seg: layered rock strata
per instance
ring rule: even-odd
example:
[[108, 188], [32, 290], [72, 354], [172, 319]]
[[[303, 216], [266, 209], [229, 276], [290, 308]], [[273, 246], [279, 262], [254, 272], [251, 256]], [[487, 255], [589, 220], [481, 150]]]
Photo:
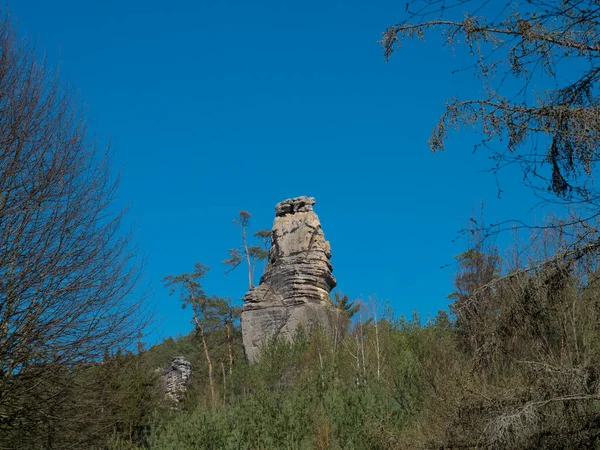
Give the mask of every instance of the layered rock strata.
[[252, 362], [258, 360], [261, 347], [269, 337], [278, 336], [288, 339], [292, 338], [298, 326], [302, 325], [306, 330], [318, 323], [327, 330], [332, 329], [336, 316], [329, 293], [337, 284], [332, 272], [330, 243], [326, 240], [318, 217], [312, 209], [316, 199], [309, 197], [299, 197], [286, 200], [276, 205], [276, 215], [272, 231], [272, 245], [270, 249], [268, 267], [261, 279], [259, 285], [245, 295], [241, 318], [243, 343], [247, 358]]
[[181, 356], [172, 358], [171, 365], [163, 372], [163, 381], [164, 385], [165, 399], [171, 400], [175, 402], [179, 402], [185, 394], [189, 380], [190, 380], [192, 369], [191, 363]]

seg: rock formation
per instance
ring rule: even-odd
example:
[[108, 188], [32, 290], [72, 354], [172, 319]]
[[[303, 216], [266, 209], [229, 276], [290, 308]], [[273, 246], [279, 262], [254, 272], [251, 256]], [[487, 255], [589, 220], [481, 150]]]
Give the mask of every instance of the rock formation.
[[171, 400], [178, 402], [182, 399], [187, 387], [191, 374], [192, 367], [190, 362], [183, 357], [179, 356], [172, 359], [171, 364], [163, 373], [163, 381], [164, 385], [165, 399]]
[[337, 284], [332, 272], [330, 243], [325, 239], [318, 216], [313, 212], [314, 198], [306, 197], [298, 197], [286, 200], [276, 205], [276, 215], [272, 231], [272, 245], [270, 249], [268, 267], [262, 277], [258, 286], [250, 290], [246, 295], [241, 317], [243, 343], [246, 355], [252, 363], [259, 358], [261, 347], [265, 340], [275, 335], [288, 339], [292, 338], [299, 324], [308, 329], [318, 322], [327, 330], [331, 329], [337, 316], [330, 299], [330, 292]]

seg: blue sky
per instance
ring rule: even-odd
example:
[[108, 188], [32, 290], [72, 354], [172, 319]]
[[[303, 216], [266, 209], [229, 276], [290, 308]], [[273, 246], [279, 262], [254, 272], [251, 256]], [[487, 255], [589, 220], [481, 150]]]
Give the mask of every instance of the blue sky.
[[311, 1], [142, 1], [8, 0], [8, 6], [21, 34], [34, 44], [73, 86], [86, 106], [90, 135], [105, 144], [110, 137], [115, 155], [115, 170], [121, 169], [120, 204], [132, 206], [127, 222], [134, 227], [141, 250], [149, 257], [145, 281], [154, 291], [158, 322], [150, 341], [190, 331], [189, 316], [160, 284], [163, 276], [192, 270], [195, 260], [212, 267], [205, 281], [206, 292], [240, 299], [247, 287], [243, 270], [224, 277], [227, 249], [239, 245], [239, 233], [232, 223], [240, 209], [251, 211], [254, 229], [271, 227], [276, 202], [299, 195], [314, 196], [325, 235], [331, 243], [338, 289], [354, 297], [388, 299], [398, 314], [411, 314], [415, 309], [425, 316], [447, 306], [455, 269], [440, 269], [464, 249], [464, 243], [452, 241], [484, 199], [487, 221], [525, 216], [532, 201], [515, 171], [507, 170], [500, 179], [504, 193], [498, 200], [495, 179], [486, 172], [492, 165], [484, 152], [472, 154], [473, 134], [468, 130], [454, 133], [445, 153], [432, 154], [427, 147], [428, 135], [450, 95], [477, 96], [479, 87], [465, 74], [451, 75], [452, 70], [466, 65], [461, 56], [440, 48], [439, 37], [409, 44], [386, 64], [378, 41], [385, 28], [403, 17], [405, 2]]

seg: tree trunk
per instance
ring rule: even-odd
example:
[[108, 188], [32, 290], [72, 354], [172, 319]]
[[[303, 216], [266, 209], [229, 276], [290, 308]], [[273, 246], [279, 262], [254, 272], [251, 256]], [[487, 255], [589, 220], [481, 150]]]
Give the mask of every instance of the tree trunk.
[[225, 323], [226, 329], [228, 346], [229, 366], [229, 374], [231, 377], [232, 373], [233, 359], [232, 348], [232, 344], [231, 333], [230, 324], [229, 320]]
[[244, 249], [246, 257], [248, 268], [249, 285], [249, 289], [253, 289], [253, 269], [251, 261], [247, 243], [247, 237], [246, 228], [244, 225], [242, 229], [243, 239]]
[[213, 407], [215, 404], [215, 395], [213, 377], [213, 368], [205, 338], [204, 329], [200, 322], [196, 316], [194, 316], [196, 326], [200, 332], [202, 342], [206, 360], [207, 360], [210, 387], [211, 395], [211, 400]]

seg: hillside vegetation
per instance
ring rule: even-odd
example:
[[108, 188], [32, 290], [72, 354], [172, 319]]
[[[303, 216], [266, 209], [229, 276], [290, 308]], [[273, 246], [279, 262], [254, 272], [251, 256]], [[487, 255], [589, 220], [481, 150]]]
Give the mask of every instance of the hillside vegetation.
[[[435, 318], [395, 317], [392, 309], [363, 304], [359, 312], [348, 298], [338, 294], [332, 299], [346, 319], [332, 336], [316, 330], [309, 335], [301, 329], [293, 342], [269, 342], [257, 364], [248, 364], [243, 357], [240, 331], [236, 325], [232, 334], [233, 364], [230, 375], [228, 343], [225, 327], [213, 327], [205, 336], [214, 372], [215, 397], [211, 392], [203, 344], [197, 332], [128, 354], [107, 355], [104, 362], [81, 369], [81, 376], [95, 380], [95, 389], [78, 399], [79, 404], [96, 407], [94, 415], [77, 417], [82, 426], [73, 430], [67, 407], [54, 427], [56, 448], [76, 437], [84, 448], [138, 449], [293, 448], [299, 449], [528, 448], [534, 449], [596, 448], [600, 433], [598, 392], [600, 353], [600, 301], [598, 275], [594, 268], [559, 262], [532, 272], [519, 269], [501, 270], [502, 261], [493, 248], [476, 245], [460, 256], [450, 314], [442, 310]], [[192, 379], [182, 403], [163, 400], [157, 367], [166, 367], [174, 356], [185, 356], [193, 365]], [[50, 430], [37, 429], [41, 443]], [[543, 248], [551, 248], [550, 236], [545, 236]]]
[[[494, 175], [513, 165], [549, 215], [541, 222], [506, 221], [487, 226], [473, 218], [463, 253], [457, 256], [453, 291], [448, 296], [449, 306], [434, 317], [419, 317], [420, 298], [404, 298], [402, 273], [397, 282], [397, 297], [416, 307], [412, 318], [398, 317], [387, 301], [355, 299], [334, 291], [330, 306], [327, 295], [335, 285], [329, 262], [329, 244], [323, 241], [321, 267], [329, 283], [317, 290], [337, 321], [331, 328], [296, 329], [293, 338], [263, 342], [252, 365], [244, 355], [239, 304], [215, 292], [204, 292], [202, 281], [208, 267], [198, 263], [187, 274], [165, 275], [163, 281], [191, 312], [193, 332], [148, 347], [142, 341], [151, 321], [145, 294], [139, 290], [144, 263], [122, 222], [125, 212], [117, 206], [118, 179], [114, 179], [110, 148], [101, 150], [86, 130], [87, 122], [71, 87], [62, 83], [30, 44], [17, 35], [8, 14], [0, 16], [0, 449], [101, 449], [105, 450], [250, 449], [600, 449], [600, 236], [596, 163], [600, 156], [600, 67], [600, 7], [597, 0], [537, 0], [498, 2], [467, 0], [409, 0], [402, 20], [385, 29], [381, 43], [387, 60], [412, 39], [435, 35], [472, 62], [464, 70], [480, 83], [467, 99], [449, 98], [428, 143], [432, 151], [443, 151], [453, 129], [475, 128], [476, 148], [488, 154]], [[247, 268], [249, 290], [257, 289], [254, 276], [257, 267], [270, 268], [271, 229], [249, 234], [249, 212], [241, 211], [236, 222], [241, 232], [241, 246], [229, 250], [229, 269]], [[165, 396], [164, 373], [175, 356], [191, 362], [191, 379], [180, 400]], [[306, 285], [294, 266], [272, 277], [286, 285]], [[503, 248], [496, 247], [494, 239], [508, 230], [516, 233]], [[306, 249], [292, 248], [292, 256], [300, 261]], [[361, 180], [361, 174], [339, 172], [349, 180]], [[414, 195], [421, 187], [414, 185], [401, 194]], [[312, 221], [313, 239], [320, 228]]]

